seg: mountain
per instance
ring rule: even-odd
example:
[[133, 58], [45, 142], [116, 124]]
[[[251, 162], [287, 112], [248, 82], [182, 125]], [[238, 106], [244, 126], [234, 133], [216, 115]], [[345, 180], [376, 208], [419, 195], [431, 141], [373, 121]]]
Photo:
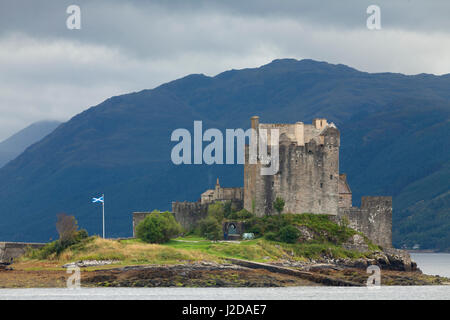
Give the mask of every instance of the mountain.
[[156, 209], [167, 210], [175, 200], [197, 200], [201, 192], [213, 186], [218, 176], [224, 186], [242, 186], [243, 167], [236, 165], [173, 165], [170, 159], [171, 148], [177, 143], [169, 141], [172, 131], [178, 128], [193, 129], [193, 120], [203, 120], [203, 128], [249, 128], [250, 116], [259, 115], [262, 122], [311, 122], [314, 117], [324, 117], [336, 123], [341, 132], [341, 172], [346, 172], [354, 195], [354, 204], [359, 205], [360, 195], [394, 195], [394, 242], [396, 246], [420, 244], [422, 248], [450, 249], [450, 142], [450, 75], [439, 76], [424, 74], [410, 76], [390, 73], [365, 73], [346, 66], [308, 60], [282, 59], [257, 68], [227, 71], [213, 77], [195, 74], [162, 85], [156, 88], [114, 97], [77, 115], [27, 150], [0, 170], [0, 233], [2, 240], [45, 241], [56, 236], [55, 226], [56, 214], [62, 212], [75, 215], [80, 225], [97, 234], [101, 233], [101, 207], [90, 202], [91, 197], [104, 193], [107, 237], [131, 236], [131, 212]]
[[21, 130], [5, 140], [0, 143], [0, 168], [2, 167], [7, 163], [15, 158], [23, 152], [26, 148], [40, 140], [53, 131], [57, 127], [61, 124], [61, 122], [55, 121], [39, 121], [41, 122], [36, 122]]

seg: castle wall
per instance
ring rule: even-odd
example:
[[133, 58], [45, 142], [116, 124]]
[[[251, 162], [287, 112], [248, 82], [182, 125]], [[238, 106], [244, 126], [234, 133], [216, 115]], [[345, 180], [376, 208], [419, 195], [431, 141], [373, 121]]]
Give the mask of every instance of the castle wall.
[[133, 222], [132, 220], [133, 226], [133, 237], [136, 237], [136, 228], [139, 223], [143, 220], [144, 220], [147, 215], [151, 214], [151, 212], [134, 212], [132, 213], [133, 217]]
[[239, 187], [231, 188], [224, 188], [220, 187], [215, 189], [214, 199], [212, 200], [226, 200], [243, 199], [243, 189]]
[[339, 208], [351, 208], [352, 206], [352, 194], [339, 194]]
[[0, 262], [8, 262], [23, 255], [29, 247], [30, 248], [35, 249], [39, 249], [46, 245], [45, 243], [32, 243], [10, 242], [0, 242]]
[[[274, 214], [273, 203], [277, 196], [283, 197], [285, 204], [284, 212], [297, 213], [324, 213], [337, 215], [339, 196], [338, 192], [339, 172], [339, 130], [329, 127], [323, 135], [323, 144], [319, 144], [314, 139], [303, 145], [299, 145], [294, 141], [281, 137], [279, 150], [280, 160], [280, 169], [276, 175], [260, 175], [261, 164], [249, 164], [247, 160], [244, 167], [244, 207], [259, 216], [267, 214]], [[248, 146], [245, 153], [248, 160]]]
[[172, 202], [172, 211], [177, 222], [186, 230], [191, 230], [197, 226], [198, 221], [206, 217], [208, 212], [208, 208], [209, 204], [208, 203], [192, 202]]
[[[191, 230], [197, 227], [199, 221], [207, 216], [208, 210], [209, 205], [216, 202], [207, 203], [193, 202], [172, 202], [172, 211], [177, 222], [186, 230]], [[222, 200], [225, 201], [231, 201], [231, 203], [233, 210], [238, 211], [243, 209], [243, 199], [233, 199], [231, 200]], [[218, 203], [223, 201], [219, 200]]]
[[340, 220], [347, 219], [350, 227], [365, 234], [372, 242], [385, 248], [389, 248], [392, 247], [392, 197], [374, 197], [368, 196], [362, 198], [361, 208], [354, 207], [348, 208], [339, 208], [338, 219]]

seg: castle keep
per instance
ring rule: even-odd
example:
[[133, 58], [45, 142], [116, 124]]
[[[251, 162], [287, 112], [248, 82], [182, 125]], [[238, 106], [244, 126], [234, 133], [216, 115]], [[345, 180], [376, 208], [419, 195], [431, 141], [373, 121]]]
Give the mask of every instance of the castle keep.
[[285, 202], [285, 212], [300, 213], [325, 213], [333, 215], [337, 215], [339, 200], [339, 149], [340, 139], [339, 132], [333, 123], [329, 124], [326, 119], [315, 119], [312, 125], [299, 122], [292, 124], [265, 124], [259, 123], [259, 117], [252, 117], [251, 122], [252, 127], [258, 134], [260, 129], [267, 129], [267, 133], [272, 129], [279, 129], [279, 172], [274, 175], [260, 175], [261, 163], [250, 164], [248, 160], [248, 145], [246, 149], [246, 161], [244, 167], [244, 207], [258, 216], [275, 213], [272, 204], [276, 197], [281, 197]]
[[[206, 218], [209, 204], [221, 201], [231, 201], [234, 208], [238, 210], [244, 208], [258, 216], [275, 214], [273, 203], [277, 197], [281, 197], [285, 202], [284, 213], [305, 213], [326, 214], [335, 221], [348, 223], [350, 227], [365, 234], [373, 242], [386, 248], [392, 246], [392, 197], [374, 197], [370, 196], [362, 197], [361, 208], [352, 206], [352, 193], [345, 174], [339, 172], [339, 161], [340, 133], [335, 125], [322, 118], [314, 119], [311, 125], [300, 122], [293, 124], [267, 124], [259, 122], [259, 117], [255, 116], [251, 118], [251, 126], [257, 133], [262, 129], [267, 130], [268, 136], [267, 141], [271, 141], [270, 136], [270, 129], [279, 129], [279, 171], [274, 175], [261, 175], [261, 168], [265, 165], [258, 161], [249, 164], [249, 146], [245, 146], [244, 183], [244, 188], [221, 188], [218, 179], [214, 189], [206, 190], [198, 202], [172, 202], [172, 211], [177, 221], [186, 229], [192, 229], [200, 219]], [[132, 224], [137, 225], [137, 220], [143, 219], [146, 213], [135, 213]]]

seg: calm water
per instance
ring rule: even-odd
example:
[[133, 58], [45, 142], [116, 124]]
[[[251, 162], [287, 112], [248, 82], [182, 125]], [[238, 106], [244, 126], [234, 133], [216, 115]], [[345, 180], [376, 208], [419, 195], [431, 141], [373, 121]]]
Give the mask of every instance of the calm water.
[[411, 253], [412, 259], [417, 262], [419, 268], [426, 274], [434, 275], [438, 275], [446, 277], [450, 277], [450, 253]]
[[109, 288], [77, 289], [12, 289], [0, 290], [0, 299], [42, 299], [83, 300], [94, 299], [102, 300], [106, 299], [111, 300], [119, 299], [130, 300], [212, 300], [234, 300], [238, 299], [247, 300], [283, 300], [334, 299], [342, 300], [347, 299], [386, 299], [390, 300], [405, 299], [411, 299], [450, 300], [450, 286], [416, 286], [402, 287], [383, 286], [378, 289], [369, 289], [365, 287], [298, 287], [276, 288]]
[[[106, 299], [110, 300], [119, 299], [142, 300], [146, 299], [157, 300], [208, 300], [213, 299], [222, 300], [275, 300], [316, 299], [386, 299], [390, 300], [407, 299], [450, 300], [450, 286], [383, 286], [378, 289], [369, 289], [365, 287], [298, 287], [276, 288], [95, 288], [89, 289], [85, 288], [76, 290], [64, 289], [0, 289], [0, 300], [5, 299], [58, 299], [69, 300]], [[450, 254], [415, 253], [412, 257], [424, 273], [450, 277]]]

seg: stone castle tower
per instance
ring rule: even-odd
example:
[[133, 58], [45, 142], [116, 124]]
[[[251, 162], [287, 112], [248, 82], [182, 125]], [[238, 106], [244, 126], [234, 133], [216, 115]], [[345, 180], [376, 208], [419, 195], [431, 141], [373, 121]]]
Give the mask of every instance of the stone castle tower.
[[325, 213], [337, 216], [339, 203], [344, 203], [339, 194], [340, 179], [345, 179], [345, 175], [340, 178], [339, 171], [339, 157], [340, 135], [339, 131], [333, 123], [328, 123], [326, 119], [314, 119], [312, 124], [306, 124], [299, 122], [292, 124], [267, 124], [259, 123], [259, 117], [255, 116], [251, 118], [251, 126], [258, 134], [260, 129], [267, 129], [269, 134], [271, 129], [279, 129], [279, 172], [274, 175], [260, 175], [261, 163], [249, 164], [248, 157], [248, 146], [246, 146], [246, 160], [244, 168], [244, 208], [260, 216], [274, 213], [273, 202], [277, 197], [281, 197], [285, 202], [284, 212], [303, 213]]
[[[279, 129], [279, 171], [274, 175], [261, 175], [262, 164], [258, 161], [254, 164], [249, 163], [249, 146], [245, 146], [244, 187], [225, 188], [217, 181], [214, 189], [206, 190], [197, 202], [172, 202], [172, 211], [177, 221], [187, 230], [191, 230], [196, 227], [199, 221], [207, 216], [209, 205], [218, 202], [230, 201], [237, 212], [243, 207], [258, 216], [275, 214], [273, 203], [277, 197], [281, 197], [285, 202], [284, 213], [300, 214], [305, 213], [326, 214], [333, 220], [337, 222], [345, 221], [352, 228], [363, 233], [376, 244], [388, 249], [392, 244], [392, 198], [384, 196], [370, 196], [362, 197], [361, 207], [352, 207], [352, 192], [348, 184], [346, 175], [339, 172], [339, 162], [340, 132], [333, 123], [328, 123], [326, 119], [320, 118], [313, 120], [312, 124], [306, 124], [299, 122], [292, 124], [269, 124], [259, 123], [259, 117], [255, 116], [251, 118], [251, 126], [259, 135], [259, 130], [266, 129], [268, 134], [267, 141], [271, 141], [270, 136], [270, 129]], [[133, 227], [149, 213], [135, 212], [133, 216]]]

